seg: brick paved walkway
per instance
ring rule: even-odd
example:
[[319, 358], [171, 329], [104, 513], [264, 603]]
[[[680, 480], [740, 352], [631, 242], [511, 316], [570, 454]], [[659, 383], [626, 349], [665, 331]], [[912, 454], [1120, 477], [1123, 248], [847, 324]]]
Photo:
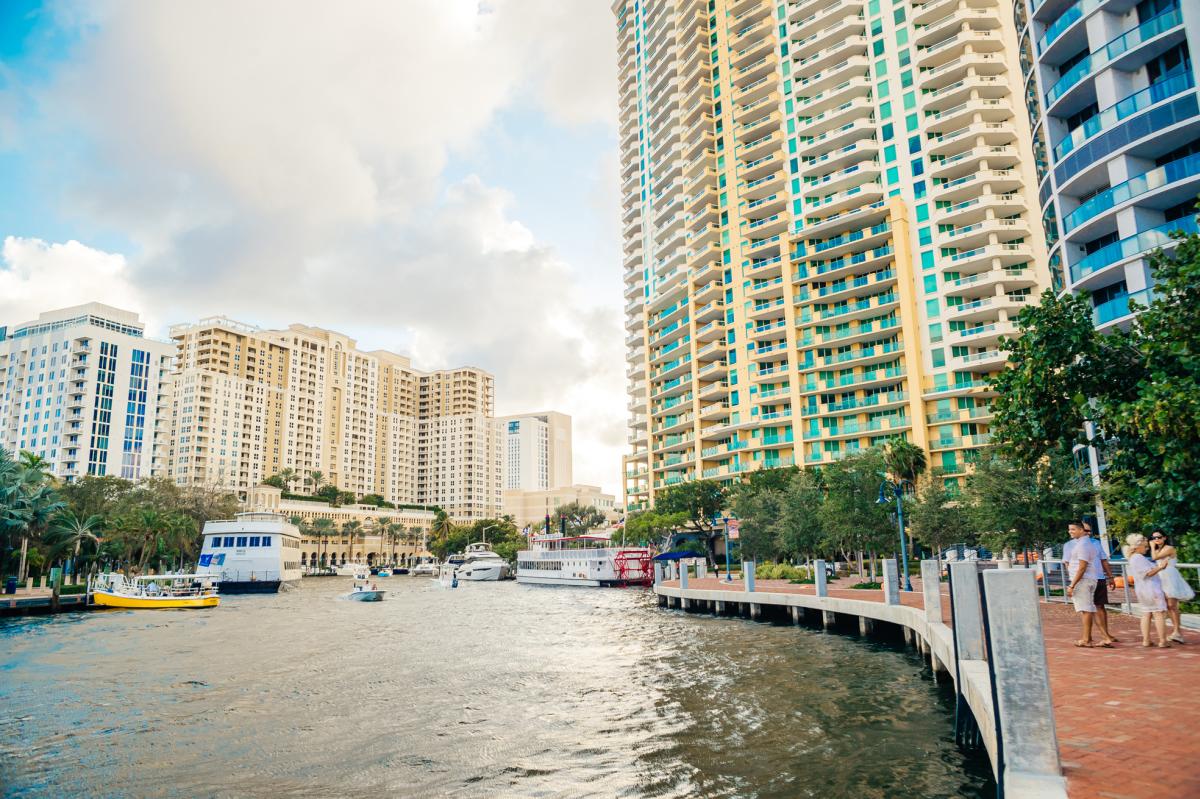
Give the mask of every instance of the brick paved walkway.
[[[1110, 630], [1121, 641], [1111, 649], [1074, 647], [1079, 631], [1078, 619], [1068, 605], [1043, 603], [1041, 609], [1060, 756], [1071, 799], [1182, 799], [1200, 796], [1200, 633], [1184, 633], [1190, 643], [1165, 650], [1141, 648], [1138, 619], [1109, 610]], [[757, 592], [814, 594], [814, 587], [777, 580], [756, 580]], [[827, 593], [833, 597], [883, 602], [882, 591], [835, 588], [832, 582]], [[711, 577], [689, 580], [689, 589], [743, 591], [740, 579], [729, 583]], [[920, 580], [913, 577], [914, 592], [901, 592], [902, 605], [923, 608]], [[949, 600], [943, 589], [943, 620], [949, 623]], [[678, 588], [678, 580], [663, 584]], [[838, 580], [848, 585], [856, 578]]]

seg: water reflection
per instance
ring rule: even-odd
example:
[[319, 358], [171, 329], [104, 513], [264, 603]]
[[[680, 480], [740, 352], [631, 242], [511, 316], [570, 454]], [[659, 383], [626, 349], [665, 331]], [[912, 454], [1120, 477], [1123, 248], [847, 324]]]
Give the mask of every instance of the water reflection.
[[910, 655], [853, 639], [786, 627], [660, 611], [645, 592], [470, 584], [449, 592], [423, 578], [394, 577], [388, 602], [369, 605], [338, 600], [349, 581], [317, 578], [289, 594], [225, 598], [217, 611], [107, 612], [0, 621], [0, 778], [8, 796], [259, 796], [800, 797], [988, 796], [986, 763], [965, 760], [953, 745], [949, 704]]

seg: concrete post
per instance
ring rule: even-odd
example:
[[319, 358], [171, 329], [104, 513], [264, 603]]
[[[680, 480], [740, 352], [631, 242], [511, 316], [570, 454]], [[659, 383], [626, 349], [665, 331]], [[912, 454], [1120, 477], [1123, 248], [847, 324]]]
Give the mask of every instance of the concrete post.
[[883, 560], [883, 577], [884, 601], [885, 605], [900, 605], [898, 567], [897, 560], [893, 558]]
[[826, 565], [824, 560], [819, 559], [814, 562], [814, 584], [816, 596], [822, 597], [827, 596]]
[[791, 618], [794, 625], [799, 625], [801, 621], [801, 610], [799, 606], [794, 605], [790, 607]]
[[718, 600], [715, 603], [715, 612], [718, 616], [725, 613], [725, 602]]
[[681, 589], [688, 589], [689, 585], [689, 567], [681, 561], [680, 564], [680, 585]]
[[702, 579], [706, 577], [707, 569], [707, 561], [702, 561], [696, 565], [696, 576], [698, 579]]
[[822, 619], [822, 624], [824, 629], [828, 629], [835, 626], [836, 622], [836, 614], [831, 611], [821, 611]]
[[1061, 771], [1036, 582], [1030, 570], [992, 570], [983, 574], [990, 640], [989, 648], [995, 680], [996, 708], [1004, 754], [1004, 784], [1006, 793], [1013, 796], [1066, 796], [1066, 783]]
[[657, 586], [663, 582], [663, 563], [655, 561], [653, 565], [654, 573], [654, 585]]
[[984, 644], [980, 597], [977, 574], [977, 565], [975, 561], [967, 561], [950, 564], [955, 633], [957, 637], [958, 656], [960, 660], [984, 660]]
[[997, 562], [997, 568], [1001, 570], [1012, 570], [1012, 561], [1006, 558]]
[[750, 617], [753, 619], [758, 619], [761, 614], [762, 605], [758, 603], [750, 603], [749, 607], [750, 609]]
[[751, 560], [742, 562], [743, 575], [745, 586], [745, 591], [752, 594], [755, 590], [755, 561]]
[[858, 617], [859, 634], [864, 637], [870, 634], [873, 629], [873, 620], [865, 616]]
[[925, 616], [927, 622], [942, 622], [940, 591], [940, 564], [938, 560], [928, 559], [921, 561], [921, 574]]

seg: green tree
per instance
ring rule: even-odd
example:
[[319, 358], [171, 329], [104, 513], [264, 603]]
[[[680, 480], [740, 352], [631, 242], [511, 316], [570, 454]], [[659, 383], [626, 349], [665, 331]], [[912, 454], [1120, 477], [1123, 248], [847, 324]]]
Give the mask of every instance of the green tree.
[[282, 489], [290, 492], [294, 483], [300, 478], [299, 474], [292, 468], [288, 467], [281, 470], [277, 475], [282, 483]]
[[687, 523], [687, 513], [666, 514], [655, 511], [643, 511], [629, 514], [626, 520], [623, 539], [630, 546], [651, 546], [662, 549], [668, 548], [672, 534]]
[[64, 510], [55, 517], [51, 523], [49, 539], [55, 548], [70, 552], [76, 571], [80, 552], [86, 543], [98, 547], [101, 539], [99, 534], [103, 525], [103, 517], [97, 514], [82, 519], [70, 510]]
[[828, 553], [821, 510], [824, 500], [824, 487], [821, 473], [814, 470], [800, 470], [790, 480], [783, 492], [779, 531], [780, 544], [790, 557], [815, 556]]
[[572, 502], [560, 506], [555, 509], [552, 520], [552, 525], [558, 530], [564, 519], [568, 535], [581, 535], [595, 528], [604, 526], [606, 522], [605, 515], [592, 505], [585, 505], [578, 502]]
[[727, 492], [716, 480], [699, 480], [668, 487], [655, 496], [654, 511], [665, 515], [682, 514], [685, 521], [681, 528], [701, 541], [711, 562], [716, 563], [716, 542], [723, 534], [723, 527], [713, 520], [722, 515], [728, 500]]
[[839, 551], [849, 560], [852, 554], [888, 552], [898, 549], [898, 529], [891, 517], [890, 505], [878, 503], [879, 487], [885, 476], [885, 464], [881, 453], [876, 449], [850, 455], [825, 467], [823, 477], [826, 493], [820, 508], [819, 518], [829, 546]]
[[313, 495], [318, 495], [318, 493], [325, 485], [325, 476], [323, 472], [319, 470], [311, 470], [308, 475], [305, 481], [306, 486], [310, 486]]
[[1078, 472], [1071, 456], [1055, 453], [1029, 468], [1006, 460], [992, 448], [982, 452], [967, 480], [963, 498], [970, 510], [971, 520], [983, 543], [995, 551], [1010, 549], [1018, 551], [1040, 550], [1045, 545], [1065, 540], [1067, 520], [1078, 517], [1092, 507], [1093, 493], [1090, 480]]
[[264, 485], [268, 485], [285, 491], [287, 490], [287, 486], [281, 474], [275, 474], [265, 478], [260, 482]]
[[312, 522], [312, 533], [318, 539], [321, 548], [320, 560], [320, 564], [323, 568], [328, 563], [328, 544], [330, 539], [337, 534], [336, 524], [330, 518], [318, 518]]
[[905, 514], [912, 537], [938, 555], [948, 545], [960, 543], [974, 543], [975, 537], [970, 515], [958, 490], [947, 487], [939, 469], [929, 479], [921, 483], [914, 498], [906, 502]]
[[751, 485], [742, 485], [731, 491], [731, 505], [734, 513], [740, 521], [739, 543], [744, 557], [756, 559], [777, 559], [783, 550], [779, 539], [779, 524], [783, 513], [784, 493], [772, 486], [755, 490]]
[[894, 479], [907, 480], [915, 485], [918, 479], [925, 471], [927, 467], [927, 459], [925, 451], [917, 445], [902, 438], [895, 438], [890, 441], [883, 450], [883, 457], [887, 471]]

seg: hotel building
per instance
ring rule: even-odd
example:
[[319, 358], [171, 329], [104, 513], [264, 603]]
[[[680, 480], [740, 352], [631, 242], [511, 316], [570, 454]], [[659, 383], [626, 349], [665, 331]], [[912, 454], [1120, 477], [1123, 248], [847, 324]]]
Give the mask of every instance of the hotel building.
[[569, 415], [551, 411], [547, 412], [507, 416], [498, 418], [503, 439], [503, 490], [543, 491], [569, 485], [573, 482], [572, 421]]
[[645, 508], [664, 487], [702, 477], [731, 482], [748, 470], [787, 465], [817, 466], [899, 436], [916, 442], [952, 480], [988, 437], [988, 376], [1004, 366], [997, 339], [1014, 331], [1013, 319], [1050, 281], [1013, 8], [999, 0], [691, 0], [618, 0], [619, 130], [631, 452], [624, 461], [627, 509]]
[[178, 350], [171, 421], [170, 476], [178, 483], [223, 486], [243, 498], [265, 478], [291, 468], [303, 482], [320, 472], [322, 482], [359, 495], [378, 494], [394, 504], [438, 505], [458, 520], [494, 516], [500, 506], [500, 443], [493, 415], [493, 376], [474, 367], [426, 373], [412, 368], [407, 357], [384, 351], [360, 352], [354, 340], [333, 331], [296, 324], [284, 330], [264, 330], [220, 317], [170, 329]]
[[144, 338], [144, 327], [137, 314], [97, 303], [92, 303], [39, 314], [39, 319], [9, 328], [0, 326], [0, 445], [14, 454], [26, 450], [46, 459], [52, 474], [68, 482], [85, 475], [109, 475], [135, 480], [150, 476], [166, 465], [155, 460], [164, 457], [173, 344]]
[[1200, 114], [1195, 56], [1200, 46], [1200, 3], [1180, 0], [1017, 0], [1016, 9], [1027, 104], [1033, 124], [1041, 206], [1049, 239], [1052, 275], [1059, 290], [1090, 291], [1097, 325], [1101, 330], [1127, 323], [1136, 304], [1149, 304], [1152, 287], [1146, 259], [1155, 248], [1173, 246], [1172, 231], [1198, 232], [1195, 206], [1200, 190]]

